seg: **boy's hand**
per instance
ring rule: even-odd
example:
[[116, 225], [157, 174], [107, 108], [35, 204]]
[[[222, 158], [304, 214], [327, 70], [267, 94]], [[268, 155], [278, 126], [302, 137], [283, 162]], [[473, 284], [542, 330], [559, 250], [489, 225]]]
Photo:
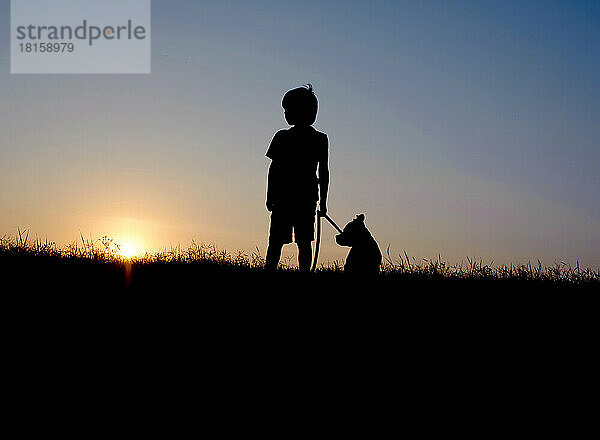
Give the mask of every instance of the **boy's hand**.
[[267, 201], [266, 204], [267, 209], [270, 213], [272, 211], [274, 207], [274, 203], [270, 201]]

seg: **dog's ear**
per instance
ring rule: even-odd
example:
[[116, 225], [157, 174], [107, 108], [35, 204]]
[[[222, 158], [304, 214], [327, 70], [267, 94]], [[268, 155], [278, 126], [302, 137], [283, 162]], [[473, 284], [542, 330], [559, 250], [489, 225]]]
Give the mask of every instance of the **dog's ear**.
[[358, 216], [357, 214], [356, 220], [361, 221], [359, 222], [364, 222], [365, 216], [364, 214], [359, 214]]

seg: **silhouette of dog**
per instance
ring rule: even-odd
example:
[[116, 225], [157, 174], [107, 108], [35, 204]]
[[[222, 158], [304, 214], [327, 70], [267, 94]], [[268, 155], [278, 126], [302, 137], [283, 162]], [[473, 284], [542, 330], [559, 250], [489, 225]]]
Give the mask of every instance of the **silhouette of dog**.
[[351, 247], [344, 266], [344, 272], [353, 275], [375, 275], [379, 273], [382, 257], [379, 247], [377, 243], [365, 225], [364, 221], [365, 217], [364, 214], [360, 214], [345, 226], [341, 234], [336, 236], [336, 241], [339, 245]]

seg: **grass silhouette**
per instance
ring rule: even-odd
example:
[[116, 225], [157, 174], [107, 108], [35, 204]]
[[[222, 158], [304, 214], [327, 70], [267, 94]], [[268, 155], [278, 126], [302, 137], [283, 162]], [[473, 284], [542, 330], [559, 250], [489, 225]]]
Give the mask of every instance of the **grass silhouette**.
[[[264, 259], [258, 249], [251, 253], [224, 251], [213, 245], [191, 243], [186, 249], [179, 246], [162, 251], [126, 258], [119, 254], [119, 244], [107, 236], [93, 240], [84, 238], [82, 234], [78, 240], [60, 249], [55, 242], [30, 237], [30, 233], [19, 229], [15, 237], [0, 237], [0, 265], [12, 276], [21, 278], [24, 283], [53, 284], [110, 288], [131, 287], [199, 286], [216, 279], [222, 286], [247, 281], [283, 290], [287, 281], [305, 281], [322, 285], [338, 286], [342, 284], [352, 287], [362, 280], [350, 280], [343, 274], [343, 262], [339, 261], [320, 265], [315, 274], [301, 275], [289, 260], [283, 261], [277, 274], [267, 274], [263, 272]], [[483, 288], [519, 288], [523, 289], [568, 287], [575, 288], [600, 287], [600, 272], [560, 263], [546, 267], [538, 260], [536, 264], [492, 266], [468, 257], [466, 264], [451, 265], [443, 261], [440, 256], [434, 260], [410, 258], [405, 252], [396, 258], [391, 257], [389, 247], [382, 263], [381, 275], [368, 283], [386, 283], [389, 287], [428, 286], [444, 289], [453, 285]]]

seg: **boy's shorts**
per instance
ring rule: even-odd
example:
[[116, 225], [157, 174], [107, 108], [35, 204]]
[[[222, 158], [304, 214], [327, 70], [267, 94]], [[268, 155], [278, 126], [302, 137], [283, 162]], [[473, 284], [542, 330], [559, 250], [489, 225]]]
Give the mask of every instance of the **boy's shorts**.
[[303, 209], [275, 210], [271, 213], [269, 241], [280, 242], [286, 244], [292, 242], [292, 231], [293, 229], [295, 242], [310, 241], [314, 241], [314, 226], [316, 210], [316, 204], [311, 207]]

